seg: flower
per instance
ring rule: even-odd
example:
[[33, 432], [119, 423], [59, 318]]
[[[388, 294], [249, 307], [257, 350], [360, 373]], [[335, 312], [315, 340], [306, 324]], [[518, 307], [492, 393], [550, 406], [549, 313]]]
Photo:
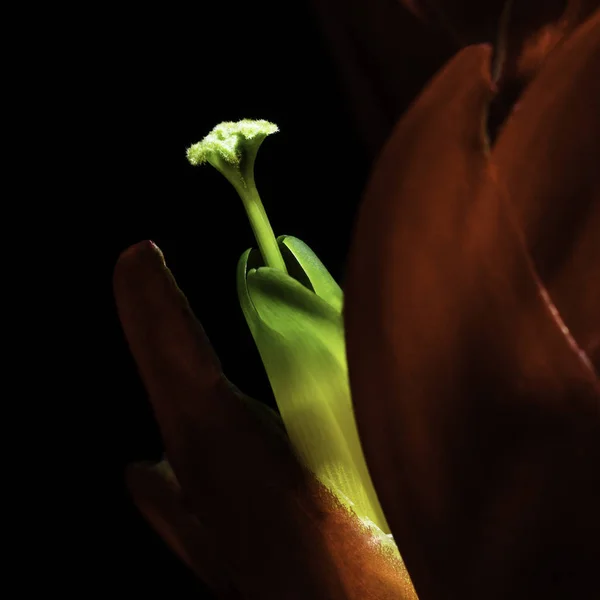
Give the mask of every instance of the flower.
[[[469, 46], [457, 54], [427, 87], [396, 126], [374, 168], [357, 221], [344, 300], [344, 322], [350, 384], [360, 440], [377, 495], [420, 599], [597, 598], [600, 588], [595, 572], [599, 556], [595, 533], [600, 527], [600, 394], [598, 340], [600, 329], [600, 180], [597, 172], [600, 90], [600, 10], [550, 54], [492, 144], [485, 134], [486, 111], [494, 92], [489, 46]], [[128, 476], [136, 502], [177, 553], [224, 598], [398, 599], [416, 597], [400, 562], [392, 562], [352, 513], [298, 460], [278, 417], [228, 383], [204, 333], [154, 245], [143, 242], [122, 254], [115, 271], [115, 292], [120, 318], [155, 411], [171, 468], [134, 467]], [[288, 280], [281, 274], [261, 301], [277, 310], [289, 300], [278, 295], [294, 278], [288, 260]], [[242, 261], [240, 290], [252, 290], [251, 264]], [[320, 298], [304, 284], [293, 292], [317, 306]], [[276, 316], [251, 316], [251, 328], [276, 321]]]
[[[237, 123], [222, 123], [186, 153], [191, 164], [211, 163], [228, 179], [241, 197], [260, 248], [243, 253], [238, 266], [238, 292], [242, 308], [265, 365], [281, 414], [281, 419], [263, 405], [241, 395], [225, 380], [204, 336], [184, 331], [198, 328], [165, 267], [160, 252], [151, 244], [138, 245], [122, 258], [116, 272], [116, 287], [121, 317], [135, 354], [144, 353], [138, 362], [151, 393], [163, 433], [168, 459], [157, 465], [137, 465], [129, 471], [129, 481], [138, 506], [171, 547], [215, 592], [246, 597], [349, 598], [416, 598], [414, 591], [385, 521], [364, 460], [353, 415], [348, 382], [342, 314], [342, 291], [310, 248], [299, 239], [289, 236], [274, 237], [254, 180], [254, 160], [264, 138], [278, 129], [271, 122], [243, 120]], [[223, 488], [212, 493], [222, 500], [214, 504], [204, 496], [189, 498], [192, 478], [200, 471], [193, 462], [203, 456], [214, 456], [219, 475], [235, 482], [235, 495]], [[215, 439], [218, 429], [206, 423], [206, 415], [190, 398], [190, 375], [203, 383], [195, 393], [227, 408], [223, 417], [232, 439]], [[205, 529], [203, 513], [225, 515], [227, 503], [239, 498], [253, 507], [238, 521], [229, 514], [230, 528], [222, 524], [217, 542]], [[174, 390], [162, 387], [160, 370], [153, 366], [155, 354], [169, 354], [174, 351], [169, 360], [186, 399], [182, 416]], [[166, 338], [158, 345], [151, 316], [140, 314], [140, 308], [162, 303]], [[200, 363], [187, 354], [198, 345], [204, 363], [197, 374], [185, 371], [191, 363]], [[280, 586], [271, 575], [266, 593], [264, 587], [266, 565], [281, 572]], [[228, 561], [235, 562], [234, 574], [229, 574]], [[241, 512], [236, 504], [228, 506], [231, 513]]]
[[237, 280], [240, 303], [266, 369], [289, 438], [299, 458], [308, 469], [370, 528], [381, 542], [397, 551], [387, 536], [389, 532], [365, 463], [353, 414], [349, 388], [342, 317], [343, 294], [340, 288], [311, 249], [299, 239], [289, 236], [275, 238], [258, 193], [254, 179], [254, 164], [258, 148], [266, 136], [279, 130], [273, 123], [245, 119], [237, 123], [220, 124], [200, 142], [191, 146], [186, 155], [193, 165], [208, 161], [220, 170], [239, 193], [258, 241], [261, 252], [247, 250], [239, 260]]

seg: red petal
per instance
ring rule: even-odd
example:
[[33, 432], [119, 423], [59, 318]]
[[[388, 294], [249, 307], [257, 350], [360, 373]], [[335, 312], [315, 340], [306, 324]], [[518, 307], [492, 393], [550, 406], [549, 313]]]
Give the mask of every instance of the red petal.
[[367, 461], [384, 510], [421, 600], [592, 597], [599, 589], [593, 566], [598, 557], [597, 538], [589, 534], [600, 518], [591, 508], [600, 503], [600, 386], [592, 370], [562, 330], [537, 279], [485, 156], [481, 132], [487, 102], [490, 97], [489, 47], [471, 47], [458, 54], [436, 78], [396, 127], [375, 169], [359, 214], [351, 256], [345, 309], [351, 386], [359, 428]]
[[537, 269], [561, 315], [577, 341], [590, 354], [600, 335], [600, 10], [553, 54], [520, 101], [518, 107], [505, 126], [494, 148], [493, 159], [518, 218]]

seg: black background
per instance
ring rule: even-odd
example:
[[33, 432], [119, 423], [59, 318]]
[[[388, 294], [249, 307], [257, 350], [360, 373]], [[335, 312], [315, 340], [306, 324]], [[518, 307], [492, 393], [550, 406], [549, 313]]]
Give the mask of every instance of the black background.
[[112, 298], [111, 273], [118, 254], [134, 242], [150, 238], [162, 248], [168, 264], [204, 326], [222, 362], [226, 375], [248, 394], [272, 402], [269, 387], [237, 300], [234, 274], [238, 258], [254, 241], [241, 202], [227, 181], [209, 166], [192, 168], [185, 159], [185, 150], [221, 121], [263, 117], [276, 123], [281, 131], [263, 142], [256, 165], [257, 184], [276, 234], [293, 234], [308, 243], [338, 280], [342, 279], [352, 222], [369, 166], [337, 77], [336, 69], [308, 2], [270, 6], [260, 3], [199, 5], [180, 11], [163, 5], [145, 6], [138, 11], [109, 10], [81, 18], [75, 42], [64, 43], [70, 67], [62, 72], [71, 91], [64, 107], [77, 131], [61, 173], [74, 199], [64, 212], [63, 226], [73, 228], [60, 268], [75, 290], [69, 317], [80, 321], [81, 346], [69, 373], [76, 384], [75, 401], [65, 409], [70, 431], [64, 474], [74, 490], [64, 518], [76, 521], [74, 541], [63, 540], [57, 545], [70, 547], [58, 574], [59, 584], [78, 594], [102, 593], [156, 597], [167, 593], [176, 598], [209, 598], [205, 589], [172, 554], [138, 514], [127, 493], [122, 473], [129, 462], [160, 458], [161, 443], [151, 410], [120, 328]]

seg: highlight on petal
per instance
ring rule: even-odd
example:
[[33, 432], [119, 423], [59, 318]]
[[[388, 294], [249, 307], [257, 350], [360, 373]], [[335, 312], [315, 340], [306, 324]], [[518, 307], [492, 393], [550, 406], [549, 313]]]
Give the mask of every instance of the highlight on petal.
[[365, 456], [385, 514], [419, 596], [426, 599], [593, 598], [599, 590], [595, 570], [599, 548], [589, 531], [597, 529], [600, 486], [600, 386], [595, 374], [564, 333], [532, 266], [496, 172], [490, 165], [482, 126], [492, 91], [489, 67], [491, 48], [479, 45], [460, 52], [435, 78], [396, 127], [373, 171], [358, 217], [350, 259], [345, 305], [346, 336], [352, 396]]

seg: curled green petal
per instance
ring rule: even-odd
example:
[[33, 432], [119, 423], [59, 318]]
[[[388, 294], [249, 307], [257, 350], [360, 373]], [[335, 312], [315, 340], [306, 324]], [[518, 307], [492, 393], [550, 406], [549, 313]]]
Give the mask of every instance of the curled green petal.
[[280, 246], [285, 246], [288, 250], [301, 270], [308, 279], [311, 288], [315, 294], [324, 300], [337, 311], [341, 313], [343, 302], [343, 293], [340, 287], [314, 252], [300, 239], [290, 236], [279, 236], [277, 240]]
[[[382, 543], [386, 544], [389, 530], [372, 485], [363, 455], [354, 418], [349, 387], [341, 313], [339, 309], [288, 275], [269, 267], [251, 268], [253, 251], [247, 250], [238, 264], [238, 291], [241, 305], [264, 364], [283, 420], [290, 439], [301, 461], [347, 506], [353, 509], [365, 524], [379, 533]], [[310, 249], [304, 245], [304, 249], [311, 254]], [[319, 286], [314, 270], [313, 277]]]

